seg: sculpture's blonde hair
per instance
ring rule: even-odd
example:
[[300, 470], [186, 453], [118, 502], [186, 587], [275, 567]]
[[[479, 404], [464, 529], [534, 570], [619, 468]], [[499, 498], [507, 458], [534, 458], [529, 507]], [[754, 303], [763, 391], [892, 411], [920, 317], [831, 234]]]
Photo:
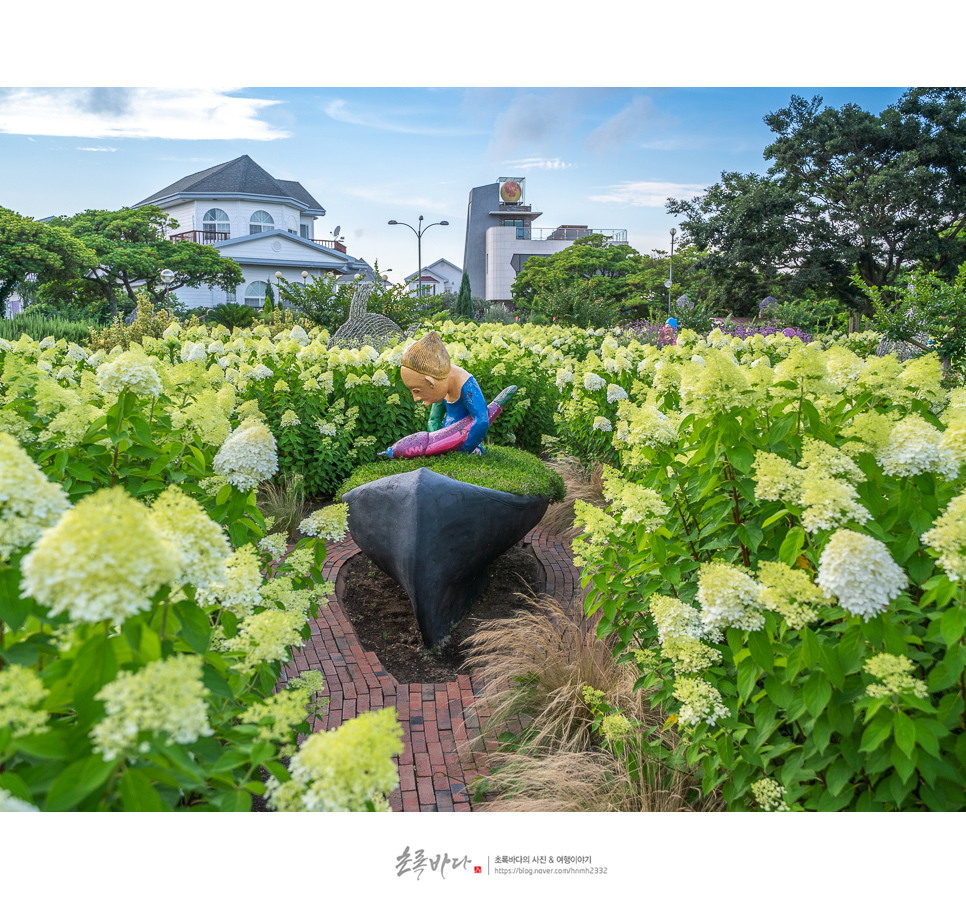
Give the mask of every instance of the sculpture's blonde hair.
[[451, 364], [449, 354], [441, 339], [435, 331], [431, 331], [418, 341], [407, 347], [401, 356], [401, 365], [407, 367], [415, 372], [436, 380], [443, 380], [450, 374]]

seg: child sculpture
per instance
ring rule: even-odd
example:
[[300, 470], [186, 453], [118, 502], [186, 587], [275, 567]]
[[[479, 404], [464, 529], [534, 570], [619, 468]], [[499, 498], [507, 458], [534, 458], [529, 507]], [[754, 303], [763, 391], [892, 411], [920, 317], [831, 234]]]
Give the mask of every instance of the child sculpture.
[[426, 432], [419, 432], [402, 439], [379, 455], [390, 458], [405, 458], [435, 455], [455, 450], [480, 455], [484, 453], [481, 443], [489, 428], [490, 422], [500, 414], [503, 406], [516, 391], [516, 386], [506, 388], [488, 407], [476, 379], [464, 369], [451, 364], [449, 355], [438, 334], [434, 330], [402, 352], [400, 376], [416, 401], [432, 407]]

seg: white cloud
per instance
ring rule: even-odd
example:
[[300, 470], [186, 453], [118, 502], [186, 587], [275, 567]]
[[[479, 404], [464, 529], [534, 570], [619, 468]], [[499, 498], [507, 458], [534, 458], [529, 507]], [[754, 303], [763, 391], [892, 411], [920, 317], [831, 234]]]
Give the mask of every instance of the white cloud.
[[588, 196], [592, 201], [622, 204], [643, 207], [665, 207], [667, 198], [687, 199], [703, 194], [708, 186], [704, 185], [655, 181], [627, 181], [606, 187], [606, 194]]
[[97, 138], [159, 138], [185, 140], [270, 140], [289, 136], [289, 132], [272, 127], [258, 116], [262, 109], [277, 104], [277, 100], [248, 98], [229, 95], [236, 90], [228, 88], [184, 89], [136, 88], [19, 88], [0, 90], [0, 133]]
[[537, 157], [519, 160], [507, 164], [510, 168], [522, 171], [532, 169], [553, 170], [573, 168], [576, 164], [565, 162], [559, 158], [554, 158], [550, 159]]
[[478, 134], [483, 132], [460, 127], [441, 125], [437, 123], [441, 116], [437, 113], [426, 111], [410, 111], [403, 113], [411, 120], [406, 122], [389, 119], [370, 109], [362, 109], [356, 106], [350, 109], [347, 102], [341, 99], [335, 99], [324, 106], [325, 114], [336, 121], [396, 133], [439, 136], [461, 136], [471, 134]]
[[96, 152], [115, 152], [119, 149], [115, 147], [103, 146], [97, 147], [78, 147], [77, 149], [81, 151]]
[[638, 135], [647, 127], [652, 127], [657, 118], [657, 111], [650, 97], [644, 96], [635, 96], [627, 106], [590, 132], [585, 142], [586, 147], [599, 153], [606, 153], [624, 145]]

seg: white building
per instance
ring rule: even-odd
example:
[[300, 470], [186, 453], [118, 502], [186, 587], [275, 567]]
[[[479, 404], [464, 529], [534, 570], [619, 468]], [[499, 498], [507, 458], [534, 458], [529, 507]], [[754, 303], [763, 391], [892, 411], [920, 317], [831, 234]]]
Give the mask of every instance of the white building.
[[417, 280], [418, 271], [406, 276], [405, 281], [411, 294], [421, 293], [425, 295], [433, 295], [449, 292], [458, 293], [461, 284], [463, 272], [461, 268], [442, 258], [428, 266], [424, 266], [422, 270], [422, 276]]
[[464, 254], [464, 271], [469, 274], [472, 295], [484, 297], [488, 301], [512, 303], [512, 285], [523, 264], [531, 257], [546, 257], [567, 248], [576, 240], [591, 234], [603, 234], [615, 242], [627, 242], [626, 230], [592, 229], [585, 225], [560, 225], [554, 228], [540, 228], [532, 223], [543, 214], [525, 203], [526, 179], [504, 177], [489, 185], [474, 188], [470, 191]]
[[246, 154], [234, 160], [187, 176], [133, 206], [158, 205], [179, 225], [170, 235], [171, 240], [187, 240], [210, 245], [238, 263], [244, 272], [244, 282], [235, 290], [227, 291], [215, 288], [178, 288], [174, 295], [189, 307], [212, 307], [229, 301], [261, 307], [270, 286], [276, 284], [276, 271], [288, 282], [300, 282], [304, 270], [311, 279], [327, 273], [372, 275], [372, 269], [364, 261], [350, 257], [340, 240], [317, 238], [315, 221], [327, 212], [297, 181], [275, 179]]

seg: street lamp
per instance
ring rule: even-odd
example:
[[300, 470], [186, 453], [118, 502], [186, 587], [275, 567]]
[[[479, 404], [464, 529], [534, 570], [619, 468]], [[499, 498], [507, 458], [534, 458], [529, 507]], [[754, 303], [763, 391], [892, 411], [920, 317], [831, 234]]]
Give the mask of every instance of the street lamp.
[[282, 292], [281, 288], [280, 283], [283, 277], [281, 271], [276, 271], [275, 276], [278, 289], [278, 298], [277, 305], [280, 310], [282, 306]]
[[393, 220], [388, 221], [388, 225], [401, 225], [409, 227], [417, 235], [418, 245], [418, 259], [419, 263], [417, 277], [417, 297], [421, 289], [422, 264], [421, 257], [421, 240], [422, 236], [430, 227], [438, 225], [443, 226], [448, 226], [449, 222], [445, 220], [422, 227], [422, 222], [424, 218], [421, 214], [418, 219], [420, 229], [417, 229], [406, 223]]
[[301, 276], [303, 280], [303, 288], [305, 287], [306, 283], [309, 273], [305, 270], [301, 271]]
[[167, 310], [168, 304], [168, 290], [170, 285], [175, 279], [175, 273], [171, 270], [166, 268], [160, 271], [160, 277], [164, 286], [165, 307]]
[[673, 284], [673, 259], [674, 239], [676, 232], [676, 228], [671, 228], [670, 232], [671, 240], [671, 245], [669, 265], [668, 294], [668, 316], [672, 316], [671, 309], [671, 288]]

